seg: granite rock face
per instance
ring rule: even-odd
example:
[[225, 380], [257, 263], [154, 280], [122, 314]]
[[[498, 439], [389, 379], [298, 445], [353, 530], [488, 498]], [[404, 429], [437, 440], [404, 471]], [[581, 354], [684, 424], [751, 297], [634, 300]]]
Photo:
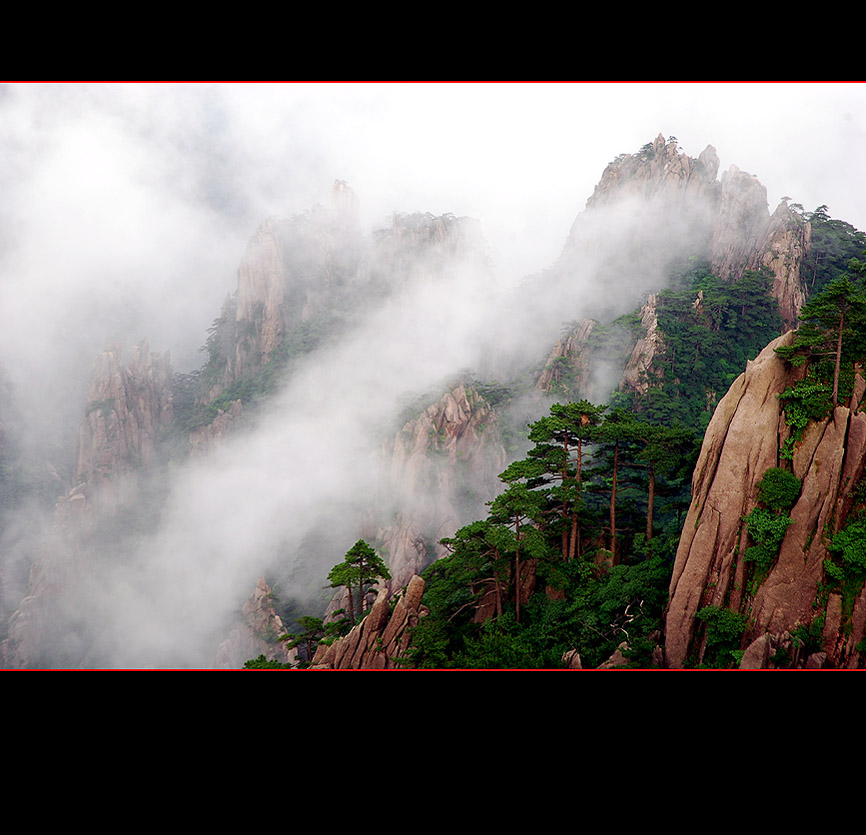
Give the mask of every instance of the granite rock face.
[[[667, 141], [660, 135], [637, 154], [623, 155], [608, 166], [587, 205], [585, 214], [577, 218], [564, 252], [578, 245], [583, 227], [591, 228], [592, 213], [626, 205], [636, 205], [633, 242], [639, 254], [675, 259], [681, 255], [703, 255], [709, 261], [714, 274], [726, 281], [736, 282], [746, 271], [767, 267], [773, 275], [773, 294], [778, 299], [781, 318], [790, 327], [794, 327], [805, 296], [805, 287], [799, 270], [810, 243], [810, 225], [794, 214], [784, 200], [770, 216], [766, 190], [757, 177], [732, 165], [717, 182], [719, 162], [715, 149], [709, 145], [696, 159], [679, 152], [675, 138]], [[663, 243], [667, 249], [656, 249], [648, 242], [652, 237]]]
[[393, 519], [390, 524], [373, 523], [377, 529], [370, 534], [374, 541], [383, 543], [383, 553], [392, 575], [391, 588], [399, 588], [445, 552], [438, 540], [454, 534], [459, 527], [483, 515], [486, 501], [493, 498], [501, 485], [497, 477], [505, 468], [507, 459], [495, 410], [471, 387], [459, 383], [416, 417], [408, 421], [384, 451], [390, 469], [385, 494], [390, 498], [387, 504], [380, 503], [373, 515], [374, 519]]
[[246, 661], [262, 655], [269, 659], [284, 663], [297, 663], [297, 650], [287, 650], [285, 643], [277, 640], [286, 630], [280, 617], [276, 612], [272, 602], [272, 591], [264, 577], [260, 577], [257, 582], [255, 588], [243, 607], [237, 624], [218, 648], [216, 666], [221, 669], [241, 669]]
[[646, 394], [654, 375], [653, 362], [656, 356], [664, 353], [664, 338], [658, 327], [657, 303], [658, 299], [657, 294], [651, 294], [640, 310], [641, 324], [645, 334], [636, 341], [625, 367], [620, 386], [621, 390], [630, 390], [642, 395]]
[[399, 664], [399, 659], [405, 654], [410, 638], [409, 630], [418, 623], [427, 611], [422, 603], [425, 584], [422, 578], [416, 575], [411, 577], [392, 608], [392, 596], [386, 588], [382, 588], [366, 617], [345, 636], [329, 646], [320, 644], [310, 666], [312, 670], [395, 669]]
[[716, 179], [719, 167], [719, 161], [715, 148], [709, 146], [696, 158], [692, 158], [679, 151], [676, 140], [672, 138], [667, 141], [660, 133], [655, 139], [636, 154], [623, 154], [608, 165], [585, 207], [590, 210], [635, 197], [651, 201], [672, 202], [675, 197], [701, 200], [714, 199], [717, 188]]
[[710, 260], [714, 273], [729, 281], [737, 281], [746, 270], [768, 269], [773, 276], [772, 293], [778, 302], [779, 314], [787, 327], [796, 328], [800, 309], [806, 298], [805, 283], [799, 271], [809, 248], [811, 231], [810, 225], [794, 214], [783, 201], [771, 216], [768, 211], [766, 189], [757, 178], [732, 166], [722, 179], [720, 204], [712, 238]]
[[154, 460], [161, 434], [173, 420], [172, 375], [169, 357], [151, 353], [145, 341], [134, 348], [128, 361], [124, 364], [120, 349], [116, 347], [103, 352], [96, 360], [85, 415], [81, 422], [76, 443], [74, 474], [74, 484], [86, 483], [94, 487], [113, 477], [147, 466]]
[[[587, 289], [578, 296], [586, 315], [598, 319], [621, 315], [642, 304], [648, 293], [657, 292], [663, 287], [671, 267], [696, 254], [708, 253], [718, 212], [721, 188], [716, 179], [719, 159], [711, 145], [696, 159], [679, 151], [675, 138], [667, 141], [660, 135], [636, 154], [622, 154], [607, 166], [585, 208], [574, 221], [559, 257], [549, 273], [549, 280], [561, 286], [574, 284]], [[600, 295], [594, 288], [606, 288]]]
[[[866, 596], [862, 590], [843, 620], [839, 594], [824, 595], [824, 560], [829, 557], [828, 538], [843, 526], [854, 502], [853, 492], [866, 466], [866, 414], [860, 411], [862, 385], [846, 405], [839, 405], [826, 419], [811, 423], [796, 446], [793, 459], [787, 464], [780, 453], [790, 434], [778, 396], [805, 374], [804, 369], [791, 367], [773, 349], [791, 341], [791, 332], [770, 343], [748, 367], [719, 402], [706, 432], [692, 484], [692, 502], [683, 528], [670, 587], [670, 600], [666, 616], [665, 647], [667, 665], [675, 668], [702, 658], [696, 613], [705, 606], [721, 607], [745, 615], [747, 622], [743, 648], [764, 637], [776, 645], [798, 627], [810, 627], [823, 622], [823, 650], [828, 666], [841, 667], [859, 663], [854, 647], [863, 639], [866, 616]], [[757, 504], [759, 482], [769, 468], [788, 467], [801, 482], [801, 492], [789, 515], [792, 521], [784, 535], [778, 556], [765, 580], [750, 594], [749, 565], [743, 558], [751, 541], [743, 519]], [[747, 663], [755, 663], [758, 644], [746, 656]]]
[[779, 314], [786, 326], [792, 328], [797, 327], [800, 311], [806, 300], [806, 287], [800, 269], [809, 250], [811, 238], [811, 225], [797, 217], [783, 201], [770, 218], [763, 237], [749, 262], [749, 269], [767, 268], [773, 275], [772, 293], [778, 301]]
[[596, 396], [591, 375], [591, 362], [586, 346], [597, 323], [593, 319], [585, 318], [577, 328], [562, 336], [552, 348], [536, 381], [536, 390], [562, 395], [574, 400], [583, 398], [593, 401]]
[[74, 456], [73, 483], [56, 501], [51, 529], [40, 538], [31, 564], [26, 594], [12, 615], [6, 639], [0, 647], [0, 661], [5, 667], [24, 668], [42, 664], [79, 666], [87, 661], [92, 636], [77, 632], [76, 607], [84, 605], [93, 590], [93, 574], [102, 558], [123, 547], [123, 539], [135, 535], [139, 521], [150, 518], [152, 498], [145, 473], [158, 462], [162, 435], [173, 420], [172, 373], [168, 355], [151, 354], [145, 341], [134, 347], [125, 363], [119, 346], [105, 351], [96, 358], [86, 408], [77, 433]]
[[[783, 201], [770, 215], [766, 189], [756, 177], [732, 166], [717, 180], [720, 159], [710, 145], [695, 159], [679, 151], [676, 140], [660, 136], [635, 154], [623, 154], [607, 166], [584, 211], [576, 219], [557, 262], [549, 273], [549, 281], [586, 283], [587, 277], [606, 286], [615, 281], [618, 291], [587, 302], [592, 318], [612, 318], [640, 305], [644, 332], [632, 345], [632, 355], [612, 387], [643, 392], [652, 373], [652, 358], [665, 350], [654, 315], [655, 296], [665, 285], [670, 269], [694, 256], [707, 261], [713, 273], [726, 282], [737, 282], [747, 271], [768, 270], [772, 278], [771, 290], [785, 328], [795, 328], [807, 294], [801, 268], [810, 246], [811, 226]], [[565, 345], [561, 339], [552, 350], [540, 387], [549, 389], [557, 357], [567, 357], [571, 364], [580, 366], [580, 379], [593, 379], [591, 352], [584, 346]], [[609, 394], [586, 387], [584, 396], [604, 400]]]

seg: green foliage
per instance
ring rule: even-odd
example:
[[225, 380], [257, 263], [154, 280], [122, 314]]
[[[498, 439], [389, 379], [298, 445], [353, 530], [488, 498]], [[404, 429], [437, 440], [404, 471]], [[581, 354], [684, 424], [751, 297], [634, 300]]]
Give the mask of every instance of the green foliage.
[[318, 644], [329, 632], [328, 627], [321, 618], [308, 615], [303, 615], [295, 621], [301, 628], [301, 632], [290, 633], [280, 636], [280, 640], [285, 640], [289, 649], [301, 648], [304, 654], [300, 666], [304, 668], [312, 659]]
[[800, 325], [791, 344], [777, 348], [776, 352], [794, 366], [807, 366], [807, 376], [779, 396], [784, 405], [786, 423], [792, 428], [792, 434], [782, 451], [783, 458], [791, 458], [795, 446], [809, 422], [824, 419], [841, 400], [851, 395], [855, 376], [855, 367], [866, 360], [866, 291], [863, 286], [866, 265], [853, 257], [847, 264], [849, 272], [831, 280], [802, 307]]
[[832, 537], [828, 546], [830, 557], [824, 560], [824, 570], [829, 583], [840, 591], [842, 596], [842, 613], [845, 620], [849, 619], [853, 610], [854, 602], [861, 592], [866, 581], [866, 518], [861, 517], [850, 522]]
[[829, 215], [827, 206], [822, 205], [813, 212], [804, 214], [804, 221], [808, 221], [811, 226], [810, 245], [800, 269], [801, 275], [808, 288], [810, 296], [820, 292], [825, 286], [848, 272], [851, 259], [862, 258], [866, 247], [866, 235], [844, 221], [833, 219]]
[[349, 609], [349, 620], [351, 625], [355, 624], [353, 591], [358, 590], [358, 612], [363, 613], [366, 595], [370, 587], [382, 580], [390, 579], [390, 572], [382, 559], [374, 549], [363, 540], [358, 540], [346, 554], [343, 561], [332, 568], [328, 575], [330, 586], [334, 588], [345, 587], [348, 593]]
[[518, 624], [512, 603], [507, 603], [502, 614], [477, 623], [474, 618], [480, 598], [492, 587], [492, 562], [476, 575], [460, 551], [432, 565], [424, 574], [426, 582], [425, 601], [431, 612], [413, 629], [408, 665], [423, 668], [551, 669], [563, 666], [563, 654], [577, 649], [585, 667], [595, 667], [604, 662], [623, 641], [629, 643], [628, 666], [651, 666], [652, 634], [659, 632], [670, 579], [670, 561], [657, 557], [634, 564], [614, 566], [608, 573], [598, 573], [589, 562], [578, 560], [558, 564], [556, 574], [560, 595], [551, 597], [539, 590], [526, 605]]
[[504, 385], [496, 381], [487, 382], [475, 381], [472, 386], [478, 393], [490, 406], [495, 407], [504, 405], [513, 397], [514, 393], [513, 389], [509, 385]]
[[266, 658], [265, 654], [260, 654], [257, 658], [248, 660], [244, 664], [243, 669], [254, 670], [277, 669], [292, 669], [292, 665], [288, 663], [282, 663], [275, 660]]
[[704, 666], [719, 667], [730, 667], [734, 662], [738, 663], [742, 656], [738, 654], [739, 645], [748, 622], [746, 615], [722, 607], [705, 606], [696, 613], [696, 618], [705, 624], [706, 646], [706, 653], [704, 657]]
[[647, 377], [648, 389], [644, 395], [620, 395], [619, 405], [627, 406], [650, 422], [661, 425], [681, 424], [702, 437], [717, 402], [753, 358], [773, 339], [783, 331], [777, 303], [771, 295], [771, 277], [766, 271], [748, 272], [736, 283], [728, 283], [711, 274], [708, 265], [695, 260], [670, 282], [672, 288], [658, 294], [656, 306], [658, 329], [664, 345], [664, 352], [655, 356]]
[[[670, 538], [661, 536], [656, 547], [641, 539], [638, 562], [630, 563], [624, 550], [622, 563], [600, 572], [589, 559], [594, 553], [572, 552], [567, 546], [580, 531], [589, 542], [599, 534], [598, 519], [584, 507], [585, 492], [611, 490], [599, 455], [607, 445], [620, 443], [634, 457], [647, 450], [660, 430], [620, 411], [605, 416], [604, 408], [585, 402], [553, 405], [550, 415], [530, 425], [529, 437], [536, 442], [525, 459], [512, 463], [501, 476], [506, 488], [489, 504], [488, 519], [467, 525], [444, 542], [450, 553], [425, 570], [425, 603], [431, 612], [413, 629], [408, 664], [420, 667], [511, 668], [559, 667], [566, 652], [577, 649], [586, 666], [598, 666], [624, 641], [630, 646], [629, 665], [652, 664], [653, 633], [659, 630], [671, 572]], [[535, 577], [534, 592], [522, 603], [518, 598], [517, 575]], [[593, 449], [593, 467], [581, 470], [581, 457], [587, 444]], [[659, 452], [656, 457], [661, 463], [667, 457]]]
[[771, 511], [775, 513], [784, 513], [792, 508], [800, 495], [801, 483], [799, 479], [790, 472], [782, 468], [770, 468], [764, 474], [758, 485], [758, 501]]
[[830, 402], [834, 406], [850, 392], [854, 365], [866, 359], [866, 295], [861, 280], [866, 271], [866, 266], [853, 258], [849, 263], [849, 269], [857, 278], [853, 279], [847, 274], [833, 280], [803, 306], [800, 313], [801, 323], [791, 344], [776, 348], [778, 354], [796, 366], [807, 362], [812, 380], [831, 386]]
[[101, 412], [105, 414], [113, 412], [116, 407], [115, 398], [110, 398], [103, 400], [89, 402], [86, 411], [88, 415], [95, 412]]
[[829, 385], [810, 377], [797, 382], [779, 395], [782, 404], [786, 423], [791, 429], [791, 433], [780, 453], [783, 459], [792, 459], [795, 445], [802, 439], [803, 432], [810, 422], [822, 420], [828, 416], [832, 409], [831, 390]]
[[763, 575], [771, 568], [778, 554], [779, 548], [786, 531], [792, 520], [787, 516], [778, 515], [764, 508], [755, 508], [745, 518], [750, 536], [755, 544], [746, 548], [744, 559], [750, 562], [754, 562], [759, 572]]
[[748, 532], [753, 544], [747, 547], [743, 556], [744, 561], [754, 564], [749, 586], [749, 592], [753, 594], [775, 563], [783, 539], [792, 519], [787, 513], [793, 506], [799, 496], [801, 483], [794, 475], [781, 468], [770, 468], [764, 474], [758, 485], [758, 499], [760, 506], [755, 507], [744, 519]]
[[791, 636], [796, 647], [807, 655], [820, 650], [823, 644], [823, 620], [816, 620], [809, 624], [800, 624], [791, 631]]

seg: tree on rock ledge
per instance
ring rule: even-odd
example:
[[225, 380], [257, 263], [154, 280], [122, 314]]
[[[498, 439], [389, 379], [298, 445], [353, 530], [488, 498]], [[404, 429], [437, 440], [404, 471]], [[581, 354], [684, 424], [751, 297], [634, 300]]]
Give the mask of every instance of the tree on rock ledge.
[[359, 597], [359, 616], [363, 615], [366, 592], [380, 580], [390, 579], [390, 574], [383, 560], [371, 546], [363, 540], [358, 540], [346, 554], [344, 561], [334, 566], [328, 576], [332, 588], [346, 587], [348, 594], [348, 613], [351, 626], [355, 625], [353, 590], [357, 588]]
[[[823, 290], [807, 302], [801, 309], [802, 323], [792, 344], [775, 349], [778, 354], [796, 365], [800, 365], [805, 361], [818, 366], [818, 375], [832, 381], [831, 401], [834, 408], [838, 405], [841, 373], [866, 358], [866, 293], [862, 285], [862, 279], [866, 274], [866, 265], [852, 258], [848, 269], [861, 280], [854, 280], [847, 274], [830, 282]], [[827, 374], [820, 370], [822, 366], [828, 367]]]

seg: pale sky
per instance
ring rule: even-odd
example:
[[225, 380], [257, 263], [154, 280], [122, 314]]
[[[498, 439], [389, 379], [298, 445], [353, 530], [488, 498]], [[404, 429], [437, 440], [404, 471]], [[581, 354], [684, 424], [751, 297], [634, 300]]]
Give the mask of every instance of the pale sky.
[[43, 327], [49, 315], [37, 303], [56, 304], [64, 315], [93, 294], [113, 293], [117, 304], [138, 305], [155, 349], [173, 348], [185, 357], [217, 313], [249, 237], [268, 215], [286, 216], [328, 201], [333, 180], [344, 179], [359, 195], [363, 224], [378, 226], [394, 211], [465, 214], [480, 219], [499, 277], [507, 281], [550, 266], [608, 163], [621, 153], [634, 153], [658, 135], [676, 136], [683, 151], [693, 157], [714, 144], [721, 161], [720, 174], [732, 165], [757, 176], [767, 188], [770, 211], [786, 195], [809, 211], [825, 203], [831, 215], [866, 230], [866, 194], [863, 149], [866, 144], [866, 88], [863, 84], [539, 83], [378, 84], [312, 83], [234, 84], [9, 84], [0, 88], [0, 186], [5, 197], [0, 212], [0, 324], [8, 329]]

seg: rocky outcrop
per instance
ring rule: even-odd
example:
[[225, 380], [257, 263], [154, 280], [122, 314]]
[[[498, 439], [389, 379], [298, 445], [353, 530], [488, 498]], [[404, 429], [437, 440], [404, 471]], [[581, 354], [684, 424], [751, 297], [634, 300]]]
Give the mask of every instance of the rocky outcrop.
[[268, 660], [277, 661], [284, 664], [297, 662], [297, 650], [288, 651], [285, 644], [277, 639], [286, 632], [281, 618], [275, 611], [272, 601], [273, 595], [270, 587], [264, 577], [260, 577], [253, 592], [242, 608], [238, 624], [218, 647], [217, 654], [216, 667], [223, 669], [238, 669], [243, 667], [246, 661], [264, 655]]
[[[675, 139], [667, 141], [660, 135], [636, 154], [622, 154], [607, 166], [584, 211], [575, 219], [559, 258], [549, 274], [549, 280], [559, 283], [574, 282], [593, 291], [577, 297], [587, 314], [595, 318], [609, 319], [627, 312], [649, 293], [659, 291], [667, 280], [670, 268], [688, 258], [708, 252], [719, 201], [718, 158], [711, 145], [696, 159], [681, 152]], [[594, 293], [596, 286], [604, 286], [609, 292]]]
[[661, 133], [655, 139], [636, 154], [623, 154], [608, 165], [586, 206], [587, 211], [622, 202], [633, 197], [653, 201], [672, 202], [686, 196], [703, 200], [714, 200], [719, 161], [715, 148], [710, 145], [695, 159], [679, 151], [676, 139], [666, 140]]
[[241, 400], [237, 399], [228, 404], [227, 408], [218, 410], [216, 417], [209, 423], [197, 427], [190, 432], [189, 439], [189, 447], [190, 455], [194, 457], [206, 456], [214, 452], [232, 432], [242, 417], [243, 411], [243, 405]]
[[810, 246], [812, 226], [790, 210], [786, 203], [782, 201], [770, 219], [764, 234], [747, 266], [754, 271], [765, 267], [773, 276], [772, 294], [778, 301], [779, 314], [787, 328], [794, 328], [798, 325], [800, 311], [806, 300], [806, 287], [801, 272], [801, 268]]
[[536, 382], [536, 390], [567, 396], [574, 401], [583, 398], [593, 400], [596, 394], [592, 388], [590, 361], [587, 352], [587, 343], [597, 323], [593, 319], [585, 318], [577, 328], [562, 336], [550, 351], [543, 369], [538, 375]]
[[96, 504], [88, 499], [95, 492], [85, 482], [71, 489], [57, 500], [51, 529], [36, 544], [24, 595], [9, 619], [5, 638], [0, 646], [0, 666], [7, 669], [25, 669], [37, 667], [80, 667], [86, 664], [89, 641], [78, 632], [82, 618], [78, 609], [87, 598], [79, 595], [88, 557], [86, 546], [91, 537], [98, 514], [94, 511]]
[[246, 372], [251, 372], [268, 361], [282, 342], [288, 324], [285, 306], [287, 284], [284, 239], [287, 235], [286, 224], [274, 218], [269, 218], [258, 228], [248, 244], [238, 270], [238, 283], [236, 316], [241, 337], [235, 351], [233, 376], [236, 380]]
[[151, 354], [145, 341], [132, 350], [129, 361], [124, 365], [121, 349], [116, 347], [103, 352], [96, 360], [85, 415], [80, 425], [76, 442], [74, 480], [76, 484], [85, 482], [93, 488], [111, 478], [148, 465], [154, 460], [161, 434], [173, 419], [171, 366], [168, 355]]
[[321, 316], [329, 316], [335, 290], [357, 276], [365, 248], [361, 241], [358, 225], [358, 197], [344, 181], [335, 181], [330, 210], [318, 205], [311, 211], [286, 219], [270, 217], [261, 224], [250, 239], [238, 268], [236, 293], [226, 303], [209, 342], [210, 360], [207, 372], [209, 384], [203, 401], [210, 402], [239, 380], [251, 378], [267, 364], [281, 358], [294, 331]]
[[[671, 581], [665, 633], [666, 664], [675, 668], [700, 659], [702, 648], [696, 644], [697, 626], [696, 613], [706, 605], [728, 609], [747, 617], [743, 648], [764, 637], [777, 644], [783, 634], [824, 621], [823, 648], [829, 665], [842, 666], [859, 663], [854, 647], [863, 639], [866, 616], [866, 595], [861, 591], [845, 624], [841, 623], [839, 594], [824, 595], [824, 560], [829, 557], [828, 538], [844, 524], [866, 464], [866, 414], [860, 412], [860, 392], [822, 421], [812, 422], [796, 447], [790, 470], [801, 482], [801, 493], [790, 513], [791, 521], [771, 570], [755, 591], [748, 585], [749, 565], [744, 558], [750, 539], [744, 519], [757, 504], [758, 484], [768, 469], [784, 464], [779, 454], [789, 435], [778, 396], [805, 374], [780, 358], [773, 349], [792, 340], [791, 332], [770, 343], [742, 374], [719, 403], [709, 424], [693, 478], [692, 501], [682, 532]], [[757, 644], [748, 654], [749, 663], [755, 663]]]
[[747, 264], [753, 261], [759, 243], [764, 237], [769, 221], [769, 215], [766, 189], [755, 176], [742, 171], [734, 165], [722, 177], [718, 210], [714, 225], [710, 253], [710, 259], [713, 272], [721, 278], [734, 281], [741, 277]]
[[[197, 401], [200, 408], [231, 395], [265, 376], [272, 379], [291, 362], [350, 329], [362, 313], [407, 284], [424, 277], [433, 278], [468, 265], [486, 267], [486, 249], [478, 221], [452, 215], [394, 214], [388, 227], [377, 230], [369, 240], [361, 234], [358, 221], [358, 197], [344, 181], [336, 181], [332, 189], [330, 210], [318, 205], [309, 212], [288, 219], [270, 218], [260, 225], [248, 243], [238, 269], [237, 291], [227, 298], [210, 332], [206, 347], [209, 359], [200, 376], [203, 390]], [[218, 438], [236, 429], [238, 421], [228, 414], [190, 439], [195, 449], [206, 448], [212, 436]]]
[[367, 616], [346, 635], [330, 645], [320, 644], [309, 669], [319, 670], [380, 669], [396, 669], [409, 644], [410, 636], [409, 630], [428, 612], [421, 602], [425, 585], [422, 578], [414, 575], [399, 594], [392, 596], [386, 588], [382, 588]]
[[657, 294], [651, 294], [641, 309], [641, 325], [646, 334], [637, 340], [624, 370], [620, 390], [629, 390], [641, 395], [645, 395], [656, 373], [653, 369], [653, 364], [656, 356], [664, 353], [664, 339], [658, 327], [657, 304]]
[[84, 620], [76, 609], [87, 606], [100, 559], [120, 554], [126, 538], [134, 538], [139, 528], [150, 524], [158, 503], [142, 475], [159, 460], [161, 437], [173, 420], [172, 372], [168, 355], [152, 354], [144, 341], [133, 349], [126, 363], [118, 346], [103, 352], [96, 358], [86, 409], [77, 433], [74, 457], [73, 485], [56, 500], [51, 528], [35, 546], [26, 592], [11, 618], [7, 637], [0, 650], [3, 666], [18, 668], [40, 665], [77, 667], [86, 662], [93, 637], [79, 631]]
[[737, 281], [746, 270], [768, 269], [773, 277], [772, 293], [778, 301], [780, 316], [788, 328], [796, 327], [800, 309], [805, 300], [805, 286], [800, 274], [800, 268], [810, 245], [810, 225], [793, 213], [783, 200], [771, 217], [768, 210], [766, 189], [757, 178], [732, 166], [722, 179], [719, 209], [713, 232], [710, 257], [713, 273], [726, 280]]
[[375, 245], [370, 268], [374, 274], [387, 276], [386, 282], [398, 284], [416, 279], [419, 275], [435, 273], [447, 267], [465, 263], [485, 265], [485, 247], [479, 221], [466, 217], [458, 217], [451, 214], [436, 216], [429, 213], [418, 213], [406, 214], [396, 213], [392, 216], [390, 225], [375, 232]]
[[378, 543], [392, 574], [391, 588], [400, 588], [445, 551], [438, 542], [484, 512], [484, 503], [495, 495], [500, 485], [497, 477], [506, 467], [506, 457], [495, 410], [471, 387], [459, 383], [415, 418], [406, 422], [386, 451], [390, 473], [384, 495], [396, 498], [396, 505], [390, 505], [383, 496], [372, 518], [394, 520], [369, 535]]
[[[767, 270], [772, 277], [772, 289], [785, 329], [795, 328], [806, 293], [800, 270], [810, 246], [810, 226], [783, 201], [771, 216], [768, 209], [766, 189], [756, 177], [731, 165], [718, 182], [719, 158], [711, 145], [695, 159], [681, 153], [674, 138], [659, 137], [635, 154], [622, 154], [607, 166], [584, 211], [575, 220], [557, 263], [546, 275], [545, 281], [611, 286], [614, 281], [618, 291], [588, 298], [584, 292], [576, 297], [583, 310], [606, 322], [643, 302], [641, 314], [646, 335], [636, 339], [622, 378], [612, 387], [644, 393], [652, 373], [652, 358], [665, 350], [653, 316], [653, 298], [667, 283], [671, 270], [693, 257], [707, 260], [713, 273], [725, 281], [736, 282], [748, 271]], [[541, 379], [543, 388], [554, 382], [554, 370], [563, 366], [564, 347], [562, 339], [553, 349]], [[597, 397], [604, 400], [610, 392], [598, 391]], [[591, 379], [593, 374], [581, 369], [581, 376]]]

